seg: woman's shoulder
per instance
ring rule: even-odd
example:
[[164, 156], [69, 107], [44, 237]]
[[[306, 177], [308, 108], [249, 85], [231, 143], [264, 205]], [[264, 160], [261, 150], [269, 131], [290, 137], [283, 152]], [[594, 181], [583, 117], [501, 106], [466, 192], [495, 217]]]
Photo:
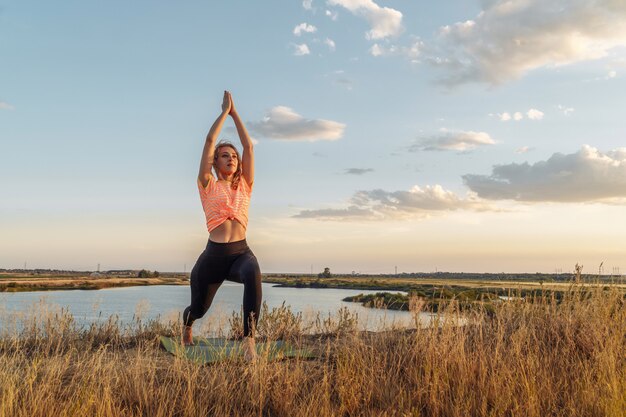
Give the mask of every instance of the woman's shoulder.
[[197, 183], [200, 190], [205, 192], [209, 191], [212, 185], [216, 182], [215, 178], [211, 175], [207, 176], [209, 177], [203, 178], [198, 177], [197, 179]]
[[248, 194], [252, 192], [253, 184], [250, 184], [247, 180], [244, 175], [241, 175], [240, 178], [240, 183], [242, 186], [244, 191], [248, 193]]

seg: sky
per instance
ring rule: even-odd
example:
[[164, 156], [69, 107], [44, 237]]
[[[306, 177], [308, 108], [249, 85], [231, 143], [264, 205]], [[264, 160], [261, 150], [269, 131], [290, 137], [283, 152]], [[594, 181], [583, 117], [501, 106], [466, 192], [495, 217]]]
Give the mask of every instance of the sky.
[[[626, 81], [626, 3], [620, 0], [450, 0], [435, 2], [400, 0], [186, 1], [0, 0], [0, 268], [39, 268], [91, 270], [136, 269], [189, 272], [206, 245], [208, 236], [196, 181], [206, 134], [221, 110], [223, 90], [230, 90], [236, 107], [255, 144], [255, 175], [246, 238], [264, 273], [318, 273], [328, 266], [332, 273], [457, 272], [572, 272], [577, 262], [586, 273], [626, 273], [626, 126], [623, 113]], [[241, 146], [230, 117], [219, 136]]]

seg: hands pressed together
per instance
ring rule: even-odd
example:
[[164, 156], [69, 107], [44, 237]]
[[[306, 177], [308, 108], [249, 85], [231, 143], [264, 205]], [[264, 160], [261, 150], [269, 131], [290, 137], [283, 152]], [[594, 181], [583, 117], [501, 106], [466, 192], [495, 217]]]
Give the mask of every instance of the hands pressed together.
[[231, 93], [229, 91], [225, 90], [223, 99], [222, 108], [223, 113], [230, 115], [233, 115], [237, 113], [234, 104]]

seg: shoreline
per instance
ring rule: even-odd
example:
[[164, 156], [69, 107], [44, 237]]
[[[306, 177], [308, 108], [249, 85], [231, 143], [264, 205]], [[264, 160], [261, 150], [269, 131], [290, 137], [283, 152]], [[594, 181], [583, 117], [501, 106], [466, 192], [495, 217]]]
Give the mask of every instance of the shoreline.
[[114, 278], [100, 278], [81, 277], [77, 278], [57, 277], [44, 277], [32, 278], [27, 278], [10, 279], [4, 278], [0, 279], [0, 293], [8, 293], [38, 291], [75, 290], [95, 290], [112, 288], [138, 286], [161, 285], [189, 285], [189, 280], [184, 278], [170, 277], [136, 278], [137, 277]]
[[[551, 292], [559, 293], [568, 289], [575, 281], [561, 281], [555, 282], [516, 280], [481, 280], [457, 278], [434, 278], [377, 277], [373, 276], [363, 277], [339, 276], [324, 278], [301, 276], [279, 276], [270, 274], [263, 277], [262, 282], [278, 287], [303, 288], [324, 288], [358, 290], [417, 292], [423, 296], [443, 295], [443, 299], [458, 295], [466, 299], [488, 293], [503, 296], [509, 296], [513, 293], [519, 293], [523, 296], [534, 291]], [[77, 274], [49, 275], [0, 274], [0, 292], [16, 292], [62, 290], [94, 290], [121, 287], [157, 285], [189, 285], [189, 275], [171, 274], [156, 277], [114, 276], [107, 275], [95, 277]], [[621, 282], [596, 281], [598, 282], [580, 282], [576, 284], [584, 287], [609, 286], [625, 291], [626, 285]]]
[[[423, 279], [387, 278], [381, 279], [346, 277], [324, 278], [307, 278], [269, 277], [265, 281], [279, 287], [304, 288], [324, 288], [379, 291], [375, 294], [361, 294], [344, 298], [343, 301], [359, 303], [364, 307], [404, 311], [411, 311], [411, 297], [415, 296], [415, 302], [422, 303], [424, 311], [434, 313], [453, 302], [458, 303], [459, 311], [482, 310], [491, 315], [495, 310], [495, 305], [506, 299], [532, 302], [535, 297], [553, 297], [558, 304], [570, 287], [574, 285], [587, 289], [597, 287], [606, 288], [613, 287], [624, 294], [626, 287], [622, 284], [611, 284], [604, 282], [552, 282], [548, 283], [523, 281], [484, 281], [456, 279]], [[403, 290], [406, 294], [396, 293]]]
[[[513, 291], [546, 290], [563, 291], [574, 285], [575, 281], [554, 282], [503, 280], [496, 281], [464, 279], [418, 278], [363, 278], [347, 277], [319, 278], [299, 277], [301, 278], [269, 276], [264, 278], [263, 282], [272, 283], [282, 287], [305, 288], [327, 288], [384, 291], [416, 291], [432, 289], [448, 289], [453, 291], [457, 290], [494, 291], [509, 290]], [[603, 281], [596, 282], [579, 282], [575, 285], [586, 287], [608, 286], [626, 290], [626, 284]]]

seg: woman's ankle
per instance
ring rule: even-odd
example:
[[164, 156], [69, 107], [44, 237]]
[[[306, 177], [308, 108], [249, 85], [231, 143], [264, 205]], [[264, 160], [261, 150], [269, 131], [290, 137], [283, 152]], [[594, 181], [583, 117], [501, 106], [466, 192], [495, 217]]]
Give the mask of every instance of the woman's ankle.
[[184, 325], [183, 328], [182, 342], [187, 345], [193, 344], [193, 340], [192, 327], [190, 326]]

